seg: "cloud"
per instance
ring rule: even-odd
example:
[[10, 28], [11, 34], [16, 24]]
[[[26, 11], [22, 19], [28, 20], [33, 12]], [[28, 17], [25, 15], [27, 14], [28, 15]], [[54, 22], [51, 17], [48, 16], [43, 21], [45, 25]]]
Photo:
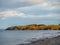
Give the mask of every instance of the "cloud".
[[17, 8], [29, 6], [36, 5], [36, 4], [40, 5], [40, 7], [50, 10], [60, 10], [60, 0], [0, 0], [0, 8], [4, 9], [5, 7], [5, 9], [10, 8], [8, 9], [13, 8]]
[[[41, 15], [54, 14], [60, 14], [60, 10], [53, 9], [46, 7], [44, 8], [40, 6], [42, 5], [36, 5], [32, 6], [24, 7], [16, 9], [16, 11], [21, 12], [28, 14], [35, 15]], [[45, 2], [44, 5], [46, 5]]]
[[23, 13], [19, 13], [16, 11], [11, 10], [7, 10], [7, 11], [0, 12], [0, 19], [4, 20], [5, 19], [10, 17], [14, 17], [17, 16], [15, 17], [25, 18], [30, 19], [28, 18], [33, 19], [38, 19], [49, 18], [53, 18], [60, 19], [60, 15], [58, 14], [54, 14], [42, 15], [30, 15]]
[[45, 2], [41, 3], [41, 7], [45, 8], [49, 10], [60, 10], [60, 0], [45, 0], [43, 1]]
[[22, 13], [18, 13], [15, 11], [11, 11], [7, 10], [9, 11], [4, 11], [0, 12], [0, 18], [3, 19], [10, 17], [18, 16], [23, 17], [24, 17], [24, 14]]
[[0, 8], [16, 8], [20, 7], [29, 6], [41, 3], [43, 1], [41, 0], [0, 0]]

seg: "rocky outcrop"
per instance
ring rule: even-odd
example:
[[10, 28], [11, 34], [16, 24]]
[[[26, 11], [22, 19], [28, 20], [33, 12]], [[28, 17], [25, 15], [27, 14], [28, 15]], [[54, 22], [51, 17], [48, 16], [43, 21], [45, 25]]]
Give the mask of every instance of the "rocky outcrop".
[[17, 26], [9, 27], [5, 30], [60, 30], [60, 25], [51, 25], [39, 24], [40, 25], [34, 24], [30, 24], [32, 25], [22, 26]]

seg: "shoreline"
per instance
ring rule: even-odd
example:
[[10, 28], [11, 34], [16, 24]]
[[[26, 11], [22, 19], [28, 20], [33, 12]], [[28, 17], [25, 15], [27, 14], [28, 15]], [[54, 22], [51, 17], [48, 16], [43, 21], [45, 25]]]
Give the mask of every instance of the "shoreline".
[[18, 25], [20, 26], [12, 26], [5, 29], [7, 30], [60, 30], [60, 24], [56, 25], [51, 25], [39, 24], [29, 24], [31, 25], [26, 25], [22, 26]]
[[52, 38], [48, 38], [42, 39], [35, 41], [30, 42], [32, 43], [24, 44], [18, 44], [21, 45], [60, 45], [60, 35]]

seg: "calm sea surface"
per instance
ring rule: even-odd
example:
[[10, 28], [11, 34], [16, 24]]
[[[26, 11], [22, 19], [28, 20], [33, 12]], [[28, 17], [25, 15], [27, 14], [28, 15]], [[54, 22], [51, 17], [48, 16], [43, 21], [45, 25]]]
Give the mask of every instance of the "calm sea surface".
[[60, 35], [60, 31], [59, 30], [55, 31], [47, 30], [42, 30], [38, 31], [40, 30], [36, 31], [29, 30], [21, 31], [23, 30], [17, 31], [15, 31], [11, 30], [13, 31], [7, 30], [0, 30], [0, 45], [17, 45], [23, 43], [30, 43], [32, 41], [39, 40], [37, 39], [42, 39], [48, 37], [49, 38], [54, 37]]

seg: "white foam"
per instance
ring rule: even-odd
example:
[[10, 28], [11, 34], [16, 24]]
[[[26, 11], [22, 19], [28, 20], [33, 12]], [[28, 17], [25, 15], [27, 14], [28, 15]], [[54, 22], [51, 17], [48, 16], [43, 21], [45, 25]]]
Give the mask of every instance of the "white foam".
[[45, 31], [47, 30], [43, 31], [45, 30], [39, 31], [28, 31], [24, 30], [26, 31], [6, 31], [0, 32], [0, 45], [14, 45], [24, 43], [25, 44], [26, 43], [30, 43], [31, 41], [35, 41], [39, 39], [50, 38], [55, 37], [59, 35], [60, 35], [60, 33], [57, 32], [60, 32], [60, 31], [51, 31], [49, 30]]

